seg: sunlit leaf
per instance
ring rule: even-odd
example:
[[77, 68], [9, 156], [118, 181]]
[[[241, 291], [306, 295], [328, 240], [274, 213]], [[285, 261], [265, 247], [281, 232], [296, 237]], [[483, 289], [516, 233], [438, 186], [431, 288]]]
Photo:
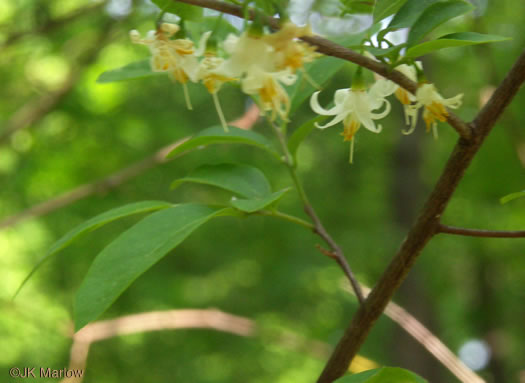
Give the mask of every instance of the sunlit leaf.
[[171, 187], [174, 188], [184, 183], [188, 182], [211, 185], [230, 191], [240, 196], [248, 198], [258, 198], [268, 196], [271, 192], [271, 188], [269, 183], [264, 174], [258, 169], [254, 167], [242, 164], [236, 164], [224, 163], [222, 164], [201, 166], [185, 177], [177, 180], [172, 183]]
[[474, 9], [474, 7], [469, 3], [463, 0], [452, 0], [444, 2], [440, 2], [430, 5], [421, 15], [413, 25], [409, 33], [407, 42], [408, 46], [412, 46], [418, 42], [430, 32], [445, 22], [451, 19], [464, 14]]
[[377, 0], [376, 3], [373, 14], [374, 16], [374, 22], [378, 22], [391, 15], [395, 13], [404, 5], [407, 0]]
[[132, 282], [161, 259], [191, 234], [195, 230], [214, 217], [236, 214], [231, 208], [218, 209], [196, 204], [184, 204], [165, 209], [148, 216], [123, 233], [99, 253], [92, 264], [76, 295], [75, 304], [75, 328], [78, 330], [99, 317], [128, 287]]
[[203, 8], [178, 2], [171, 0], [150, 0], [155, 4], [163, 11], [175, 14], [185, 20], [198, 21], [202, 19], [203, 15]]
[[80, 237], [105, 225], [116, 220], [132, 215], [150, 212], [168, 208], [173, 206], [173, 204], [160, 201], [143, 201], [126, 205], [107, 211], [88, 220], [74, 228], [67, 233], [52, 245], [43, 258], [40, 259], [20, 285], [15, 294], [15, 297], [30, 278], [39, 268], [39, 267], [57, 253], [68, 246]]
[[407, 370], [401, 368], [383, 367], [384, 368], [375, 369], [362, 372], [357, 374], [347, 375], [335, 381], [338, 383], [428, 383], [426, 380]]
[[148, 60], [142, 60], [140, 61], [133, 62], [122, 67], [104, 72], [96, 79], [97, 83], [107, 83], [131, 80], [151, 77], [158, 76], [166, 76], [166, 73], [162, 72], [154, 72], [151, 70], [150, 61]]
[[326, 116], [318, 116], [306, 122], [299, 127], [294, 132], [290, 137], [288, 141], [288, 149], [292, 156], [295, 158], [299, 146], [304, 140], [315, 128], [315, 124], [320, 122], [327, 118]]
[[439, 38], [439, 39], [426, 42], [414, 46], [408, 49], [405, 55], [407, 57], [417, 57], [442, 49], [446, 48], [480, 44], [498, 42], [510, 40], [509, 38], [495, 35], [482, 34], [473, 32], [462, 32], [445, 35]]
[[[332, 57], [324, 57], [314, 61], [313, 63], [306, 65], [305, 69], [309, 78], [317, 85], [321, 87], [326, 83], [345, 65], [345, 61]], [[317, 90], [307, 78], [300, 71], [298, 78], [294, 85], [290, 86], [288, 89], [291, 101], [290, 115], [292, 115], [297, 109], [313, 92]]]
[[360, 14], [364, 13], [371, 14], [374, 10], [374, 6], [375, 0], [340, 0], [343, 6], [342, 10], [343, 14]]
[[268, 152], [278, 159], [280, 159], [280, 155], [271, 143], [263, 136], [257, 133], [247, 130], [240, 129], [235, 127], [229, 127], [229, 132], [225, 132], [221, 126], [215, 126], [202, 131], [174, 149], [166, 157], [172, 157], [185, 151], [199, 147], [203, 147], [214, 144], [244, 144], [254, 146], [264, 150]]
[[505, 196], [500, 199], [501, 204], [504, 204], [515, 199], [525, 197], [525, 190], [523, 191], [517, 192], [509, 194]]
[[280, 200], [291, 188], [287, 188], [273, 193], [264, 197], [247, 199], [233, 199], [229, 202], [232, 206], [244, 212], [251, 213], [264, 209]]
[[388, 29], [406, 28], [411, 27], [414, 23], [421, 15], [427, 7], [439, 0], [407, 0], [403, 6], [399, 10], [388, 25]]

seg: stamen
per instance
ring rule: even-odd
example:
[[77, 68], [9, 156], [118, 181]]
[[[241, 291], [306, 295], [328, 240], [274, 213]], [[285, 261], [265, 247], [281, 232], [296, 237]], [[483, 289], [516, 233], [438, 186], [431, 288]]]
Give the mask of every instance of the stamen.
[[438, 136], [437, 123], [434, 123], [432, 127], [433, 136], [436, 141], [438, 138]]
[[321, 90], [321, 86], [316, 83], [311, 77], [305, 69], [304, 68], [302, 69], [303, 77], [304, 79], [317, 90]]
[[214, 103], [216, 109], [223, 128], [225, 132], [229, 132], [229, 130], [219, 101], [217, 94], [217, 92], [214, 92], [213, 91], [212, 96]]
[[354, 139], [355, 141], [354, 135], [351, 139], [350, 148], [349, 164], [353, 164], [354, 146]]
[[186, 105], [188, 109], [188, 110], [192, 110], [192, 106], [188, 90], [187, 86], [185, 82], [183, 82], [182, 85], [183, 88]]

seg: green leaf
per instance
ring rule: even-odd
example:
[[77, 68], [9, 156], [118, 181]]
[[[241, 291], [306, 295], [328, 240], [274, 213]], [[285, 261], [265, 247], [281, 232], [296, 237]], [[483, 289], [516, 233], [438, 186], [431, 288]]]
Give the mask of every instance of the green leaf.
[[194, 39], [194, 41], [198, 41], [203, 34], [208, 31], [214, 31], [208, 42], [214, 39], [217, 41], [221, 41], [225, 40], [230, 33], [237, 34], [238, 30], [223, 17], [215, 16], [208, 16], [203, 18], [199, 21], [189, 21], [185, 22], [185, 27], [190, 33], [190, 34]]
[[425, 10], [425, 9], [438, 0], [408, 0], [399, 10], [388, 25], [388, 29], [392, 29], [405, 28], [411, 27], [414, 23], [420, 16]]
[[[308, 75], [317, 85], [322, 87], [329, 80], [345, 65], [346, 61], [331, 57], [323, 57], [305, 66], [305, 69]], [[290, 117], [298, 108], [316, 89], [305, 77], [302, 73], [300, 73], [296, 82], [292, 86], [288, 87], [288, 91], [291, 102]]]
[[192, 204], [184, 204], [165, 209], [148, 216], [123, 233], [99, 253], [92, 264], [76, 295], [75, 304], [75, 327], [77, 331], [88, 323], [98, 318], [126, 289], [132, 282], [167, 254], [199, 227], [214, 217], [236, 214], [231, 208], [217, 209], [202, 205]]
[[172, 157], [185, 151], [199, 147], [204, 147], [213, 144], [220, 144], [237, 143], [255, 146], [268, 152], [278, 159], [280, 159], [280, 155], [270, 142], [263, 136], [254, 132], [233, 127], [229, 127], [229, 132], [225, 132], [223, 128], [219, 126], [214, 126], [216, 127], [207, 128], [172, 150], [166, 157]]
[[525, 197], [525, 190], [523, 191], [517, 192], [509, 194], [501, 198], [500, 201], [501, 204], [504, 204], [515, 199]]
[[288, 148], [290, 153], [295, 160], [298, 148], [303, 141], [314, 129], [316, 123], [320, 123], [328, 117], [326, 116], [318, 116], [301, 125], [300, 127], [296, 129], [290, 137], [288, 141]]
[[472, 32], [462, 32], [445, 35], [439, 38], [439, 39], [426, 42], [414, 46], [408, 49], [404, 57], [418, 57], [442, 49], [446, 48], [480, 44], [498, 42], [510, 40], [511, 39], [502, 36], [483, 34]]
[[395, 13], [405, 4], [407, 0], [377, 0], [376, 3], [373, 14], [374, 16], [374, 22], [378, 22], [391, 15]]
[[374, 5], [375, 1], [367, 0], [340, 0], [343, 6], [342, 13], [345, 14], [371, 14], [374, 9]]
[[114, 82], [131, 80], [151, 77], [158, 76], [166, 76], [166, 72], [154, 72], [151, 70], [150, 61], [148, 60], [143, 60], [139, 61], [133, 62], [122, 67], [116, 69], [103, 72], [96, 80], [97, 83], [109, 83]]
[[418, 42], [430, 32], [445, 22], [451, 19], [466, 13], [474, 9], [474, 7], [469, 3], [463, 0], [452, 0], [445, 2], [434, 3], [425, 10], [413, 25], [409, 33], [407, 42], [408, 46], [412, 46]]
[[387, 367], [382, 367], [384, 368], [375, 369], [362, 372], [357, 374], [347, 375], [335, 381], [338, 383], [428, 383], [426, 380], [407, 370], [399, 368]]
[[107, 211], [88, 220], [71, 230], [52, 245], [43, 258], [40, 259], [20, 285], [15, 293], [15, 297], [30, 278], [39, 268], [44, 263], [57, 253], [85, 234], [95, 230], [100, 227], [114, 221], [131, 215], [155, 211], [168, 208], [173, 206], [173, 204], [160, 201], [144, 201], [126, 205]]
[[171, 187], [174, 188], [186, 182], [190, 182], [211, 185], [230, 191], [238, 195], [248, 198], [258, 198], [269, 195], [271, 191], [270, 185], [264, 174], [258, 169], [254, 167], [242, 164], [223, 163], [216, 165], [205, 165], [198, 168], [189, 175], [173, 182]]
[[185, 4], [171, 0], [152, 0], [152, 2], [158, 6], [161, 10], [178, 15], [182, 20], [200, 21], [203, 16], [203, 10], [201, 7]]
[[235, 208], [244, 212], [251, 213], [264, 209], [280, 200], [291, 188], [287, 188], [280, 191], [275, 192], [271, 194], [261, 198], [241, 199], [231, 199], [230, 204]]

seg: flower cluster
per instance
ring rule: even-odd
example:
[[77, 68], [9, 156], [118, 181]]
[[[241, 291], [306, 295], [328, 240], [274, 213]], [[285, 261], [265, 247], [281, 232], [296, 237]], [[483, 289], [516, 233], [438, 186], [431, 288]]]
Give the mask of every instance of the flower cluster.
[[291, 85], [297, 80], [296, 71], [302, 70], [304, 64], [313, 60], [317, 55], [312, 47], [296, 39], [311, 34], [309, 27], [299, 27], [287, 21], [278, 32], [271, 34], [262, 34], [247, 30], [239, 36], [231, 34], [221, 43], [226, 57], [220, 57], [215, 50], [205, 48], [211, 32], [207, 32], [201, 37], [197, 49], [192, 40], [172, 38], [180, 29], [177, 24], [164, 23], [155, 31], [150, 31], [146, 37], [142, 38], [137, 30], [130, 31], [131, 42], [148, 46], [152, 55], [151, 60], [151, 70], [158, 72], [167, 72], [174, 81], [182, 84], [188, 108], [192, 109], [186, 85], [188, 81], [201, 82], [212, 96], [223, 127], [227, 132], [227, 125], [220, 106], [217, 93], [224, 83], [232, 81], [239, 82], [244, 93], [258, 97], [261, 111], [270, 112], [270, 117], [273, 121], [278, 117], [286, 122], [290, 106], [290, 100], [283, 85]]
[[[423, 118], [426, 124], [427, 131], [432, 131], [437, 138], [437, 121], [445, 121], [449, 114], [447, 108], [457, 109], [461, 104], [462, 94], [446, 99], [441, 96], [433, 84], [425, 83], [420, 83], [415, 95], [410, 93], [396, 84], [383, 78], [378, 79], [368, 90], [363, 84], [360, 67], [354, 77], [354, 83], [352, 88], [336, 90], [334, 97], [334, 107], [326, 110], [319, 105], [318, 98], [319, 92], [315, 92], [310, 99], [311, 108], [315, 113], [326, 116], [335, 116], [332, 120], [324, 125], [315, 124], [318, 128], [323, 129], [343, 122], [343, 130], [342, 135], [345, 141], [351, 141], [350, 163], [353, 159], [354, 135], [362, 125], [367, 129], [375, 133], [380, 133], [382, 129], [381, 125], [376, 125], [374, 121], [386, 117], [391, 109], [390, 102], [385, 98], [394, 94], [404, 108], [407, 130], [403, 130], [403, 134], [411, 134], [416, 127], [419, 110], [423, 107]], [[395, 68], [413, 81], [418, 81], [418, 71], [423, 71], [419, 62], [413, 66], [403, 64]]]

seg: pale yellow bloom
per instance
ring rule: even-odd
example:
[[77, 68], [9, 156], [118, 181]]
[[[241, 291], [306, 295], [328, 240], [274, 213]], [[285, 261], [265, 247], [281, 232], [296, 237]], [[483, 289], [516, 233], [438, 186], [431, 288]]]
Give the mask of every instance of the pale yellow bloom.
[[424, 106], [423, 116], [426, 126], [427, 131], [432, 130], [435, 137], [437, 137], [437, 121], [445, 122], [449, 114], [447, 108], [456, 109], [461, 106], [463, 94], [459, 94], [454, 97], [446, 99], [441, 96], [433, 84], [423, 84], [418, 89], [416, 93], [416, 104], [410, 107], [416, 110]]
[[173, 80], [182, 84], [188, 109], [191, 109], [191, 105], [186, 84], [190, 80], [195, 81], [195, 76], [198, 65], [197, 54], [193, 41], [186, 39], [170, 39], [174, 34], [178, 32], [179, 26], [175, 24], [168, 23], [164, 23], [155, 31], [149, 31], [146, 38], [141, 38], [139, 32], [135, 30], [130, 31], [130, 37], [133, 43], [140, 44], [148, 46], [152, 55], [151, 60], [151, 67], [154, 72], [167, 72]]

